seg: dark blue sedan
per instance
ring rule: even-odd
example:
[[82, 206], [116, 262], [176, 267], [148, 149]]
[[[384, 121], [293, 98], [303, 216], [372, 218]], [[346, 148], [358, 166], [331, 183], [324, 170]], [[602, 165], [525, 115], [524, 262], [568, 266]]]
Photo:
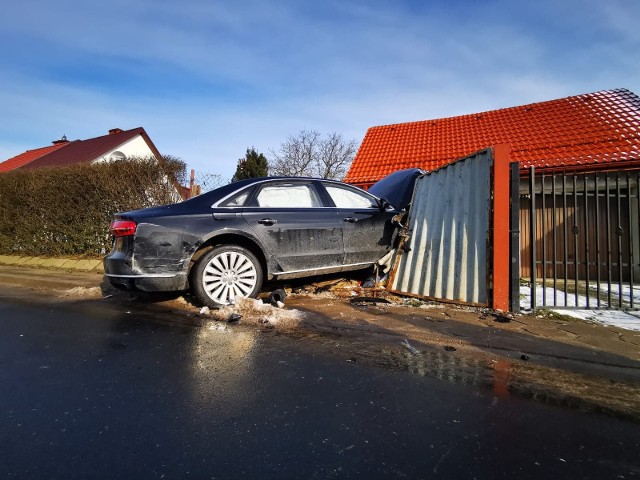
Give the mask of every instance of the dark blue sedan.
[[381, 196], [384, 191], [377, 190], [379, 197], [342, 182], [321, 179], [271, 177], [238, 181], [180, 203], [118, 214], [112, 223], [113, 249], [104, 259], [105, 275], [115, 287], [148, 291], [178, 291], [190, 289], [202, 304], [214, 307], [234, 303], [236, 297], [254, 297], [259, 293], [264, 280], [280, 280], [368, 268], [390, 250], [395, 228], [391, 220], [399, 211]]

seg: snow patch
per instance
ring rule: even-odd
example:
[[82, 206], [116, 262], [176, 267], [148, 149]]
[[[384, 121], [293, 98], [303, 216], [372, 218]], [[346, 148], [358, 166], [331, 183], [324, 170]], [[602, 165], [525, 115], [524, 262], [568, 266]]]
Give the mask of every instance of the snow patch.
[[70, 296], [82, 298], [93, 297], [102, 297], [102, 291], [100, 287], [75, 287], [70, 289], [69, 289], [62, 292], [65, 297], [69, 297]]
[[236, 303], [217, 310], [211, 310], [208, 315], [220, 321], [227, 321], [234, 313], [241, 316], [240, 322], [247, 324], [263, 325], [266, 324], [286, 329], [296, 327], [304, 317], [304, 313], [298, 310], [279, 308], [255, 299], [247, 298], [236, 298]]
[[[640, 312], [636, 311], [612, 310], [597, 310], [587, 309], [587, 296], [578, 294], [576, 299], [575, 293], [568, 293], [565, 299], [565, 292], [540, 285], [536, 285], [536, 295], [538, 306], [542, 303], [542, 299], [546, 300], [547, 305], [553, 304], [555, 297], [557, 305], [568, 306], [577, 306], [586, 308], [575, 310], [555, 309], [551, 307], [543, 307], [548, 310], [562, 315], [586, 321], [594, 322], [603, 325], [624, 328], [629, 330], [640, 331]], [[531, 310], [531, 287], [526, 285], [520, 285], [520, 300], [521, 310], [527, 311]], [[634, 305], [640, 305], [640, 292], [637, 288], [633, 292]], [[624, 299], [630, 299], [631, 289], [627, 286], [623, 285], [622, 291]], [[611, 294], [614, 299], [618, 298], [618, 286], [613, 284]], [[594, 299], [590, 298], [589, 305], [594, 305]]]

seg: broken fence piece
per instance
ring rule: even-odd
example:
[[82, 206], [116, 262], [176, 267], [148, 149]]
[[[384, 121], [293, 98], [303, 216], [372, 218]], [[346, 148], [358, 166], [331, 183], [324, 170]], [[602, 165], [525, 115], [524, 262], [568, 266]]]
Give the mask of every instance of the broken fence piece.
[[350, 299], [350, 303], [354, 304], [363, 303], [361, 304], [370, 303], [379, 303], [388, 304], [392, 303], [388, 300], [383, 298], [377, 297], [356, 296]]
[[411, 353], [415, 355], [419, 355], [421, 353], [417, 349], [410, 345], [407, 339], [400, 343]]

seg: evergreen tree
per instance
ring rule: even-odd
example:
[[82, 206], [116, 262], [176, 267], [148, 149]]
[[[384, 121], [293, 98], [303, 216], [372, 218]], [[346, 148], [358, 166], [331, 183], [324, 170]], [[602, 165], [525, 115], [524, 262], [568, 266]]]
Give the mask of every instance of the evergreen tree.
[[236, 181], [245, 179], [263, 177], [268, 176], [268, 162], [265, 156], [261, 153], [259, 153], [253, 148], [247, 148], [245, 157], [238, 160], [238, 163], [236, 171], [231, 181]]

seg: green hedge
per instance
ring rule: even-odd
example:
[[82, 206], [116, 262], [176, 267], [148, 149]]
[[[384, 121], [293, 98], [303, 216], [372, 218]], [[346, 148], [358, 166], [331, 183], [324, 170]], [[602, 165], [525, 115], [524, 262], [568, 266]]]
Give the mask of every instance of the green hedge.
[[89, 165], [83, 164], [64, 167], [14, 171], [0, 174], [0, 254], [38, 256], [71, 256], [98, 257], [111, 249], [111, 239], [108, 228], [115, 213], [157, 205], [173, 203], [176, 199], [175, 181], [183, 179], [185, 166], [183, 162], [169, 158], [159, 162], [142, 159]]

